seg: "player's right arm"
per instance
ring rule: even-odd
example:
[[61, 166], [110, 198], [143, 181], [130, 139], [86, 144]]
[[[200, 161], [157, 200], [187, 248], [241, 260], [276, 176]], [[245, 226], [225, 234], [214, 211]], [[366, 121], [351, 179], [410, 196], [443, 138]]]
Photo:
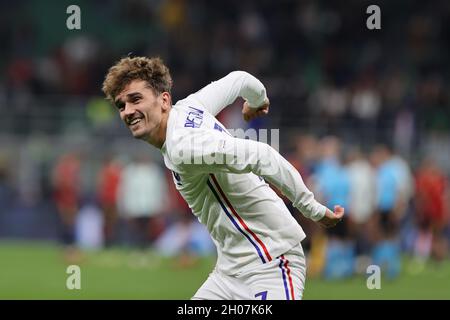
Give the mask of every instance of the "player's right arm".
[[187, 97], [186, 100], [192, 100], [201, 105], [209, 112], [215, 116], [227, 106], [233, 103], [239, 97], [244, 98], [243, 113], [244, 119], [248, 121], [257, 116], [267, 114], [269, 107], [269, 102], [264, 85], [255, 77], [247, 72], [243, 71], [233, 71], [224, 77], [211, 83], [195, 93]]

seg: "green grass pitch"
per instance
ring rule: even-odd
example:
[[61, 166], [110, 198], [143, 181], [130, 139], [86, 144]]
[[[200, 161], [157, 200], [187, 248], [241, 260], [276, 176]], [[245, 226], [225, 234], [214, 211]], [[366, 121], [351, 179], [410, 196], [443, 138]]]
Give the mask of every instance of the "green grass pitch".
[[[69, 276], [66, 272], [68, 264], [64, 262], [61, 249], [53, 244], [45, 243], [29, 243], [0, 241], [0, 299], [143, 299], [158, 300], [189, 299], [208, 276], [215, 263], [215, 257], [203, 258], [187, 269], [178, 267], [175, 259], [161, 257], [150, 251], [144, 254], [122, 249], [104, 250], [93, 252], [84, 252], [81, 264], [81, 290], [67, 290], [66, 281]], [[380, 290], [369, 290], [366, 285], [366, 276], [355, 276], [350, 279], [334, 281], [307, 278], [304, 299], [450, 299], [450, 260], [440, 264], [429, 262], [421, 272], [412, 273], [404, 271], [398, 279], [391, 281], [382, 278]], [[409, 270], [413, 266], [411, 261], [405, 257], [403, 270]]]

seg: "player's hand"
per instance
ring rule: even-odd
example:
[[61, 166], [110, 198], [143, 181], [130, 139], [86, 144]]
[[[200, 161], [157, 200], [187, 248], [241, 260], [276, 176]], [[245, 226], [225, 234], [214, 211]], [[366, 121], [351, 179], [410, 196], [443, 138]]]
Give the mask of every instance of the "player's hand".
[[344, 213], [344, 208], [338, 205], [337, 204], [334, 208], [334, 212], [330, 211], [332, 210], [327, 209], [325, 216], [320, 220], [318, 222], [322, 227], [328, 228], [333, 227], [343, 219]]
[[242, 112], [244, 120], [247, 121], [253, 120], [254, 118], [262, 116], [267, 115], [269, 111], [269, 107], [270, 103], [269, 99], [266, 99], [265, 101], [260, 107], [256, 108], [251, 108], [248, 102], [246, 101], [244, 102]]

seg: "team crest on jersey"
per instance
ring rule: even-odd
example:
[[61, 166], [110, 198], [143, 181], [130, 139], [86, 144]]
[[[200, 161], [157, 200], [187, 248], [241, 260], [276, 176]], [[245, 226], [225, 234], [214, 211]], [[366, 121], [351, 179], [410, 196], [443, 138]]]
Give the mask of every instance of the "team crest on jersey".
[[190, 106], [189, 108], [190, 110], [187, 117], [185, 122], [184, 127], [193, 128], [198, 128], [202, 125], [203, 121], [203, 119], [204, 111]]

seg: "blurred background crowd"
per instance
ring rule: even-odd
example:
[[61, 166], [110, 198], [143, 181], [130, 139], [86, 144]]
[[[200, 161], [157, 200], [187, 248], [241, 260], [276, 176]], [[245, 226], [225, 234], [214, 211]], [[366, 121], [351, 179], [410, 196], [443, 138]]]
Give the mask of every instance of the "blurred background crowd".
[[[102, 96], [101, 84], [108, 68], [121, 57], [128, 55], [161, 56], [169, 67], [174, 81], [173, 100], [178, 100], [234, 70], [246, 70], [265, 83], [271, 103], [271, 115], [248, 124], [241, 119], [240, 101], [222, 112], [218, 118], [229, 128], [280, 128], [280, 152], [295, 165], [318, 198], [329, 207], [339, 204], [346, 208], [347, 218], [334, 230], [322, 230], [302, 217], [298, 218], [308, 236], [304, 243], [309, 256], [310, 274], [329, 278], [344, 277], [361, 271], [370, 263], [386, 266], [389, 276], [396, 277], [401, 270], [401, 254], [413, 255], [419, 261], [448, 259], [450, 238], [448, 185], [450, 173], [450, 27], [450, 3], [446, 1], [378, 1], [381, 11], [381, 30], [368, 30], [366, 25], [368, 1], [273, 1], [141, 0], [47, 1], [29, 0], [12, 2], [0, 0], [0, 71], [0, 238], [49, 240], [83, 248], [126, 246], [134, 248], [153, 248], [164, 254], [214, 254], [214, 249], [204, 228], [197, 223], [178, 194], [158, 152], [142, 142], [134, 141], [114, 110]], [[72, 3], [81, 7], [81, 30], [68, 30], [66, 9]]]

